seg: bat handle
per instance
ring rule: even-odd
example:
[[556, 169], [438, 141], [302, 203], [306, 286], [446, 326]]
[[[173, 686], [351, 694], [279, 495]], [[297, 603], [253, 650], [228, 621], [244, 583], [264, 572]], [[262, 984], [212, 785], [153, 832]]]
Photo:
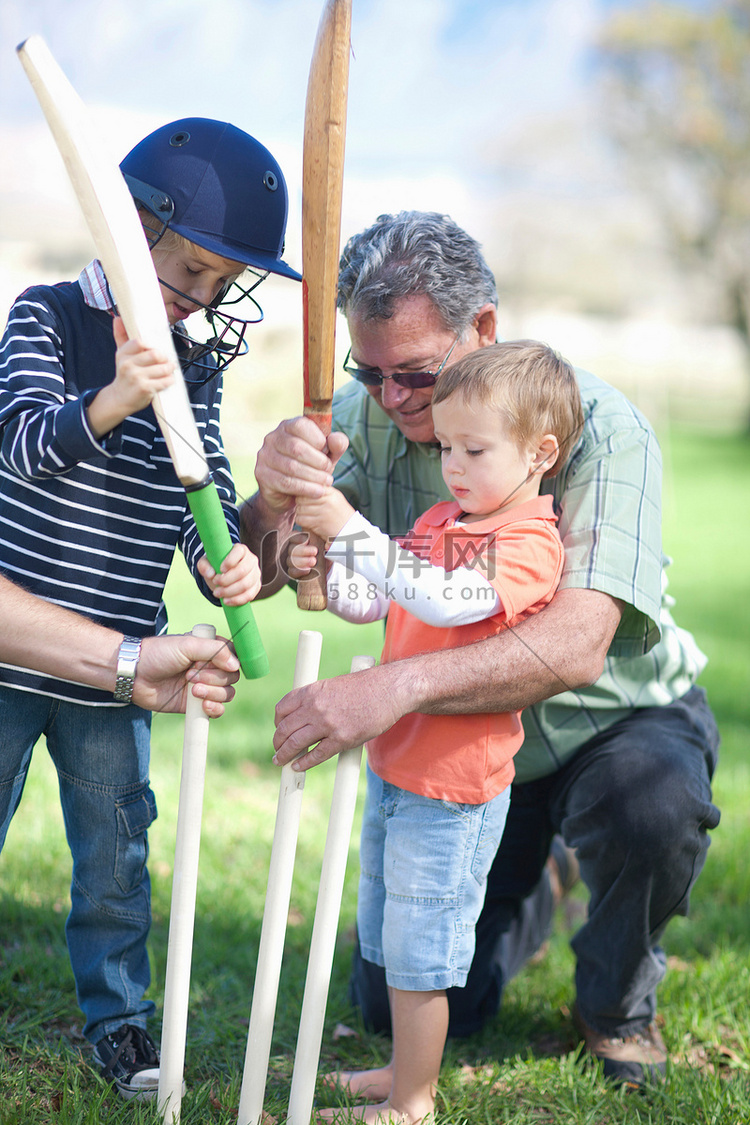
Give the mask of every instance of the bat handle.
[[324, 611], [327, 607], [327, 587], [325, 557], [326, 543], [315, 535], [309, 534], [310, 544], [316, 547], [318, 555], [316, 569], [303, 579], [298, 580], [297, 591], [297, 605], [299, 609], [307, 611]]
[[[233, 547], [224, 511], [214, 482], [210, 482], [204, 486], [187, 492], [188, 502], [209, 562], [215, 571], [219, 571], [222, 563]], [[269, 664], [250, 604], [239, 606], [222, 605], [232, 640], [244, 675], [250, 679], [260, 678], [269, 672]]]
[[[317, 561], [315, 569], [305, 578], [298, 580], [297, 587], [297, 607], [305, 611], [324, 611], [327, 607], [327, 578], [325, 556], [326, 542], [310, 532], [308, 542], [317, 549]], [[318, 426], [327, 439], [331, 431], [330, 399], [326, 407], [321, 403], [305, 404], [305, 416], [311, 418]]]

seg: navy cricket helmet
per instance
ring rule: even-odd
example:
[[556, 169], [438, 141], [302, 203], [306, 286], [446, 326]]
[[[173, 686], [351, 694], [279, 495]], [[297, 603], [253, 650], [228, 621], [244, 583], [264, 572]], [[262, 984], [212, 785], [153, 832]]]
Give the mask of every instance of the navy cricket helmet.
[[[247, 272], [218, 295], [205, 312], [214, 336], [203, 345], [192, 341], [185, 361], [199, 364], [210, 351], [214, 361], [204, 365], [214, 373], [248, 348], [243, 339], [247, 325], [262, 319], [262, 310], [251, 293], [270, 272], [301, 281], [301, 275], [282, 260], [288, 208], [287, 188], [280, 166], [266, 147], [245, 132], [228, 123], [202, 118], [185, 118], [160, 127], [139, 142], [119, 165], [134, 200], [155, 222], [154, 226], [144, 223], [152, 249], [169, 229], [207, 250], [243, 264], [250, 272], [251, 284], [246, 284]], [[247, 299], [252, 302], [255, 312], [250, 318], [231, 316], [218, 307]]]

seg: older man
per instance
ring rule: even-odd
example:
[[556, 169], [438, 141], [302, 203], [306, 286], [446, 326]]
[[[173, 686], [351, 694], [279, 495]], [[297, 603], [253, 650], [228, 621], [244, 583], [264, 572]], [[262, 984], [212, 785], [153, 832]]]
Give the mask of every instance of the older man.
[[[666, 1050], [655, 1023], [656, 991], [667, 963], [659, 942], [670, 917], [687, 912], [690, 890], [701, 869], [719, 813], [711, 801], [710, 781], [717, 759], [718, 733], [703, 690], [694, 683], [706, 661], [689, 635], [676, 627], [663, 599], [660, 499], [661, 465], [658, 444], [647, 422], [620, 393], [588, 373], [577, 371], [586, 417], [584, 433], [563, 471], [543, 486], [555, 499], [567, 559], [559, 591], [547, 608], [518, 627], [467, 647], [395, 662], [293, 691], [277, 707], [276, 760], [283, 764], [307, 749], [295, 768], [303, 769], [378, 734], [411, 710], [437, 714], [524, 709], [525, 742], [516, 758], [516, 777], [505, 835], [492, 868], [468, 986], [450, 993], [452, 1034], [470, 1034], [498, 1009], [503, 985], [546, 931], [552, 902], [545, 865], [556, 833], [574, 853], [590, 895], [588, 918], [571, 942], [576, 956], [576, 1022], [586, 1046], [613, 1080], [638, 1084], [665, 1071]], [[245, 540], [264, 560], [268, 594], [286, 581], [277, 551], [293, 528], [295, 495], [317, 496], [332, 480], [367, 517], [390, 535], [403, 534], [426, 507], [446, 497], [431, 421], [431, 389], [445, 362], [496, 340], [495, 284], [477, 243], [444, 215], [411, 212], [382, 217], [346, 245], [340, 264], [339, 307], [347, 318], [352, 346], [345, 367], [354, 378], [334, 399], [334, 430], [327, 445], [316, 426], [301, 418], [284, 422], [265, 440], [256, 469], [259, 491], [241, 510]], [[351, 992], [371, 1027], [387, 1026], [383, 971], [355, 956]]]

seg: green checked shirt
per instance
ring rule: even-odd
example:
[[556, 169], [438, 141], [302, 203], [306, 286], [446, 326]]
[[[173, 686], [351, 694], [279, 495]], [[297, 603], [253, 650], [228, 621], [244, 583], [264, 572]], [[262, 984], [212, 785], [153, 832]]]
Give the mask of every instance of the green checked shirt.
[[[553, 495], [566, 557], [560, 588], [596, 589], [623, 601], [626, 606], [599, 680], [586, 690], [565, 692], [524, 711], [525, 741], [515, 759], [517, 781], [522, 782], [552, 773], [592, 736], [626, 716], [635, 707], [664, 706], [687, 692], [707, 662], [689, 633], [677, 627], [670, 614], [664, 571], [670, 562], [661, 549], [661, 456], [657, 440], [647, 421], [620, 392], [585, 371], [577, 371], [586, 420], [583, 435], [560, 474], [543, 483], [542, 490]], [[442, 478], [438, 447], [414, 443], [405, 438], [363, 387], [353, 381], [334, 395], [333, 428], [346, 433], [351, 444], [335, 469], [335, 483], [364, 516], [392, 536], [402, 536], [429, 506], [450, 497]]]

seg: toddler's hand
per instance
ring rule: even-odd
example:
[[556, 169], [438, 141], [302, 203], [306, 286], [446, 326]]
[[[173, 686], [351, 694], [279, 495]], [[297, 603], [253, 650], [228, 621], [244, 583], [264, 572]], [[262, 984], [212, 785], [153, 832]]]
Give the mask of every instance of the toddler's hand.
[[226, 605], [236, 606], [245, 604], [256, 597], [261, 587], [261, 574], [257, 557], [243, 544], [235, 543], [222, 564], [220, 573], [216, 574], [205, 555], [198, 561], [197, 568], [209, 586], [213, 594]]
[[289, 551], [287, 558], [287, 571], [290, 577], [295, 580], [306, 577], [317, 563], [317, 550], [309, 541], [293, 544]]
[[296, 504], [296, 521], [303, 529], [311, 532], [325, 540], [335, 538], [354, 513], [354, 509], [339, 490], [330, 487], [318, 499], [306, 498], [298, 498]]

